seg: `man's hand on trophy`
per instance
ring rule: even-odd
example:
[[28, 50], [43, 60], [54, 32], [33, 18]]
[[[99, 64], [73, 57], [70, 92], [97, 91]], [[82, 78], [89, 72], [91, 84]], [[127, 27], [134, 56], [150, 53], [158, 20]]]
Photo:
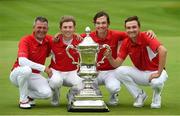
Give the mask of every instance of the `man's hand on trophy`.
[[55, 34], [53, 38], [53, 42], [58, 42], [59, 40], [58, 36], [60, 35], [60, 32], [59, 32]]
[[52, 74], [52, 70], [48, 67], [46, 67], [44, 71], [48, 76], [50, 78], [51, 78], [53, 73]]
[[111, 59], [112, 57], [112, 53], [111, 49], [106, 49], [104, 53], [104, 55], [107, 59]]

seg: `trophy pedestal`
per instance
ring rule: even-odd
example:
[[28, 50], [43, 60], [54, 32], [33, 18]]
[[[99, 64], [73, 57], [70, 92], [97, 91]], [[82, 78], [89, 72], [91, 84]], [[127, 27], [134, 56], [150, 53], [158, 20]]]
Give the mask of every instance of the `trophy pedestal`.
[[85, 100], [79, 101], [81, 100], [77, 101], [79, 100], [75, 101], [72, 105], [68, 105], [68, 111], [71, 112], [109, 112], [109, 110], [105, 103], [103, 102], [105, 101], [99, 100]]
[[69, 102], [68, 107], [68, 111], [71, 112], [79, 112], [83, 111], [86, 112], [86, 111], [90, 112], [94, 111], [99, 112], [109, 112], [109, 110], [105, 103], [102, 99], [102, 96], [100, 90], [96, 89], [98, 90], [90, 89], [85, 89], [81, 90], [76, 96], [75, 94], [73, 100]]
[[69, 95], [71, 97], [68, 97], [69, 102], [68, 107], [68, 111], [74, 112], [83, 111], [90, 111], [105, 112], [109, 112], [109, 110], [105, 103], [102, 99], [103, 98], [101, 93], [97, 85], [97, 88], [96, 85], [94, 83], [93, 78], [96, 78], [97, 74], [98, 74], [97, 71], [94, 71], [95, 67], [96, 66], [88, 66], [88, 68], [85, 64], [85, 66], [82, 66], [80, 71], [79, 74], [80, 76], [84, 78], [84, 82], [83, 80], [84, 85], [84, 89], [81, 90], [73, 95], [70, 92]]

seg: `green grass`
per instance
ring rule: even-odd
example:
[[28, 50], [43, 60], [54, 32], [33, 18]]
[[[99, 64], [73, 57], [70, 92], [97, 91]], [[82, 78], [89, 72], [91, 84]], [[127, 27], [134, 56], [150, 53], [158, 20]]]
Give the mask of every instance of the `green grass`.
[[[180, 31], [179, 29], [180, 25], [179, 21], [180, 17], [179, 13], [180, 11], [180, 2], [177, 0], [137, 0], [139, 1], [131, 0], [122, 1], [118, 0], [25, 0], [0, 0], [0, 70], [0, 92], [1, 90], [0, 99], [0, 115], [72, 115], [126, 115], [180, 115], [180, 111], [179, 109], [180, 105], [179, 101], [180, 95], [179, 75], [180, 58], [179, 52], [180, 48], [179, 45]], [[31, 33], [32, 29], [32, 25], [33, 21], [36, 16], [41, 15], [46, 16], [49, 20], [49, 34], [54, 34], [58, 31], [58, 27], [59, 19], [62, 15], [72, 15], [76, 17], [77, 23], [77, 32], [79, 33], [83, 32], [85, 27], [89, 26], [93, 29], [92, 19], [95, 13], [100, 10], [106, 10], [110, 15], [111, 23], [110, 28], [115, 29], [124, 30], [123, 25], [123, 21], [127, 16], [136, 15], [140, 17], [142, 24], [142, 30], [146, 30], [151, 29], [157, 34], [158, 38], [165, 46], [168, 50], [167, 66], [166, 66], [169, 78], [165, 85], [164, 90], [162, 94], [162, 109], [150, 109], [150, 105], [152, 96], [152, 91], [150, 87], [143, 87], [149, 96], [144, 107], [140, 109], [134, 108], [132, 107], [133, 99], [123, 86], [119, 96], [120, 102], [119, 106], [109, 107], [111, 112], [105, 113], [73, 113], [67, 112], [66, 106], [67, 102], [66, 98], [67, 88], [63, 87], [61, 91], [61, 105], [58, 107], [52, 107], [50, 104], [50, 100], [37, 100], [37, 106], [30, 110], [25, 110], [19, 109], [17, 105], [19, 97], [18, 94], [18, 89], [11, 84], [9, 80], [9, 74], [13, 63], [14, 63], [17, 53], [17, 44], [20, 38], [26, 34]], [[108, 100], [108, 93], [104, 86], [100, 86], [106, 103]], [[124, 65], [129, 65], [131, 64], [128, 59]], [[49, 58], [47, 64], [48, 66]]]
[[62, 15], [72, 15], [76, 17], [77, 23], [77, 32], [84, 32], [85, 27], [89, 25], [93, 30], [93, 25], [92, 20], [94, 15], [97, 11], [104, 10], [108, 12], [110, 16], [111, 22], [111, 28], [124, 30], [123, 25], [124, 19], [128, 16], [136, 15], [140, 17], [143, 26], [142, 28], [146, 30], [151, 29], [155, 31], [158, 35], [171, 36], [179, 36], [180, 34], [177, 29], [180, 25], [179, 21], [180, 17], [180, 2], [177, 0], [137, 0], [139, 1], [131, 0], [120, 1], [118, 0], [1, 0], [0, 3], [0, 40], [18, 40], [22, 35], [27, 34], [31, 32], [32, 24], [35, 17], [41, 15], [46, 16], [49, 20], [50, 27], [49, 32], [51, 34], [55, 34], [58, 30], [58, 26], [59, 20]]

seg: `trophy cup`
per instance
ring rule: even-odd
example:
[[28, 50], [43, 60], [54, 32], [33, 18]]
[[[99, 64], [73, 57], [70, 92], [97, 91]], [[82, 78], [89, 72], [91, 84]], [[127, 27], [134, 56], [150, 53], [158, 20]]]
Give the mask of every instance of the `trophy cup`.
[[[68, 45], [66, 49], [66, 52], [73, 62], [72, 63], [77, 65], [79, 68], [78, 76], [79, 75], [82, 79], [83, 77], [84, 88], [76, 93], [71, 93], [71, 91], [70, 90], [67, 96], [68, 100], [68, 111], [97, 111], [108, 112], [109, 110], [107, 106], [103, 100], [101, 99], [103, 98], [101, 93], [98, 87], [98, 85], [95, 85], [94, 80], [97, 76], [98, 75], [98, 71], [96, 69], [96, 65], [98, 65], [103, 62], [103, 61], [105, 57], [99, 62], [98, 63], [96, 62], [98, 51], [99, 53], [100, 48], [98, 44], [94, 42], [90, 36], [89, 37], [90, 32], [90, 28], [88, 27], [86, 27], [85, 32], [86, 32], [86, 36], [80, 44], [76, 47], [75, 47], [72, 45]], [[80, 63], [75, 61], [74, 59], [69, 52], [69, 49], [75, 49], [79, 52], [80, 56]], [[105, 48], [109, 49], [111, 48], [107, 45], [104, 45]]]

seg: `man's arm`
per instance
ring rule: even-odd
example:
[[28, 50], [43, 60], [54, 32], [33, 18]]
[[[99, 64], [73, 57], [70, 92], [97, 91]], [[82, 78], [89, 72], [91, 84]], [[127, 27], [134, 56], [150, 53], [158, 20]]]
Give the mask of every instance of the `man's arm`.
[[116, 68], [122, 65], [122, 64], [124, 60], [118, 57], [115, 59], [112, 57], [112, 53], [111, 50], [106, 50], [106, 52], [104, 54], [109, 61], [111, 65], [115, 68]]
[[157, 50], [159, 55], [159, 61], [158, 72], [156, 73], [151, 74], [150, 78], [149, 79], [150, 82], [153, 78], [158, 78], [161, 74], [165, 66], [166, 62], [167, 50], [164, 46], [160, 45]]
[[159, 57], [159, 61], [158, 74], [162, 74], [160, 73], [162, 72], [164, 68], [166, 63], [167, 49], [163, 46], [161, 45], [158, 49]]
[[55, 42], [55, 43], [59, 41], [59, 40], [58, 36], [62, 33], [58, 32], [53, 36], [53, 40], [52, 38], [53, 42]]
[[31, 61], [25, 57], [19, 57], [18, 60], [20, 66], [28, 66], [32, 68], [33, 69], [43, 72], [45, 70], [45, 66], [41, 64], [36, 63], [32, 61]]
[[116, 68], [122, 65], [122, 64], [124, 60], [118, 57], [115, 59], [112, 57], [107, 59], [109, 60], [109, 61], [111, 65], [115, 68]]
[[20, 66], [28, 66], [33, 69], [43, 72], [47, 73], [50, 78], [52, 76], [52, 72], [49, 68], [44, 66], [44, 65], [36, 63], [31, 61], [25, 57], [19, 57], [18, 60]]

